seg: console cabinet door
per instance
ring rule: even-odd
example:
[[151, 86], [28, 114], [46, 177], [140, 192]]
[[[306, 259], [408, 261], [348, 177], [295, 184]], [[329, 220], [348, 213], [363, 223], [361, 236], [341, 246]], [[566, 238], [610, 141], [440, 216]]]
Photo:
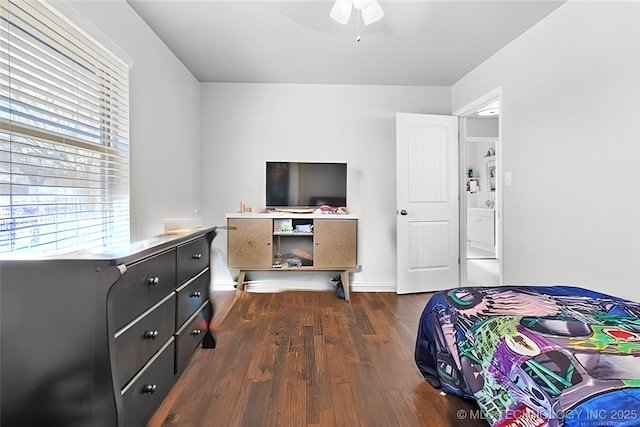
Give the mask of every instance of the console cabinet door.
[[254, 269], [271, 268], [273, 263], [272, 234], [273, 232], [272, 219], [232, 218], [228, 218], [228, 224], [229, 228], [228, 233], [228, 264], [230, 268], [243, 269]]
[[314, 222], [314, 241], [315, 245], [314, 262], [314, 269], [352, 269], [356, 267], [357, 220], [327, 219], [316, 219]]

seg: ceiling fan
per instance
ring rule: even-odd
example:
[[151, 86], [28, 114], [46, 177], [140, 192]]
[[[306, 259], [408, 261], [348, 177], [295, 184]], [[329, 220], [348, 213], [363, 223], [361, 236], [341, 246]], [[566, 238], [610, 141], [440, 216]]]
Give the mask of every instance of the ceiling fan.
[[348, 22], [353, 8], [357, 10], [365, 25], [369, 25], [378, 21], [385, 15], [380, 5], [377, 0], [336, 0], [330, 12], [330, 17], [338, 23], [345, 24]]

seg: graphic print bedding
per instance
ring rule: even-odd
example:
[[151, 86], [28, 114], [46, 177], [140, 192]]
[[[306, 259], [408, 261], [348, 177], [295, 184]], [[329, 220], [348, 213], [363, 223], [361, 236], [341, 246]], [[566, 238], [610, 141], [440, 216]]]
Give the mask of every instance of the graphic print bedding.
[[564, 286], [506, 286], [502, 287], [467, 287], [438, 292], [430, 298], [421, 316], [415, 348], [415, 361], [423, 377], [435, 387], [442, 387], [443, 391], [476, 400], [485, 417], [493, 427], [531, 427], [640, 426], [640, 304], [578, 287]]

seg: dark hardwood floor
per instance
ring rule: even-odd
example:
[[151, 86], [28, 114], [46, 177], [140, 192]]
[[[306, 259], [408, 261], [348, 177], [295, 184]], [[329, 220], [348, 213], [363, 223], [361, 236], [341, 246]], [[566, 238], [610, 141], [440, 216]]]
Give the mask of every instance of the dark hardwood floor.
[[214, 299], [217, 309], [218, 344], [216, 349], [199, 349], [163, 404], [149, 423], [147, 427], [242, 426], [382, 426], [487, 426], [487, 422], [479, 419], [476, 403], [451, 395], [442, 395], [422, 378], [415, 365], [413, 357], [418, 321], [429, 294], [399, 295], [392, 293], [352, 293], [350, 305], [332, 292], [291, 291], [273, 294], [240, 292], [234, 299], [226, 295]]

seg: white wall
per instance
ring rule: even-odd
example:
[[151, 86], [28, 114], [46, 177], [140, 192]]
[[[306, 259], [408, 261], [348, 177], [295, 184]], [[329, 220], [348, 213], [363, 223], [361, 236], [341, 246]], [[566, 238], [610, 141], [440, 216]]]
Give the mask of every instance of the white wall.
[[[191, 216], [195, 209], [202, 209], [204, 223], [223, 224], [225, 212], [236, 211], [241, 200], [259, 207], [264, 201], [264, 162], [268, 159], [288, 160], [349, 161], [349, 206], [361, 218], [359, 232], [359, 261], [364, 271], [355, 275], [355, 286], [395, 286], [395, 112], [449, 114], [498, 87], [502, 87], [503, 170], [513, 172], [513, 186], [504, 188], [504, 278], [507, 283], [567, 283], [585, 286], [640, 300], [640, 228], [638, 221], [640, 202], [635, 182], [640, 165], [640, 48], [640, 5], [634, 2], [569, 2], [455, 84], [450, 88], [231, 84], [200, 84], [123, 0], [79, 2], [70, 0], [59, 2], [75, 12], [80, 24], [117, 46], [131, 64], [131, 165], [132, 239], [140, 239], [162, 232], [162, 218]], [[227, 246], [224, 231], [215, 242], [220, 248]]]
[[454, 112], [498, 87], [502, 87], [501, 122], [503, 150], [503, 170], [513, 174], [513, 186], [504, 188], [503, 201], [504, 241], [504, 282], [510, 284], [573, 284], [640, 301], [640, 201], [637, 181], [640, 167], [640, 5], [636, 2], [568, 2], [451, 87]]
[[469, 137], [499, 137], [499, 119], [494, 117], [490, 117], [488, 118], [471, 118], [467, 119], [466, 124], [466, 135]]
[[163, 233], [163, 218], [191, 218], [194, 210], [199, 208], [199, 198], [201, 193], [200, 166], [200, 84], [177, 58], [124, 0], [92, 1], [76, 1], [51, 2], [77, 24], [130, 63], [130, 161], [131, 197], [131, 236], [134, 241]]
[[[203, 189], [203, 216], [207, 222], [220, 225], [225, 223], [225, 213], [238, 211], [240, 200], [253, 207], [263, 207], [265, 198], [265, 164], [267, 160], [297, 161], [348, 162], [348, 207], [352, 213], [359, 216], [358, 241], [358, 262], [363, 268], [362, 273], [354, 273], [353, 289], [396, 289], [395, 113], [400, 112], [450, 114], [450, 89], [446, 87], [412, 87], [325, 85], [203, 83], [201, 95], [202, 126], [201, 131], [203, 139], [202, 164], [204, 180], [207, 184]], [[226, 252], [226, 233], [222, 231], [213, 244]]]

